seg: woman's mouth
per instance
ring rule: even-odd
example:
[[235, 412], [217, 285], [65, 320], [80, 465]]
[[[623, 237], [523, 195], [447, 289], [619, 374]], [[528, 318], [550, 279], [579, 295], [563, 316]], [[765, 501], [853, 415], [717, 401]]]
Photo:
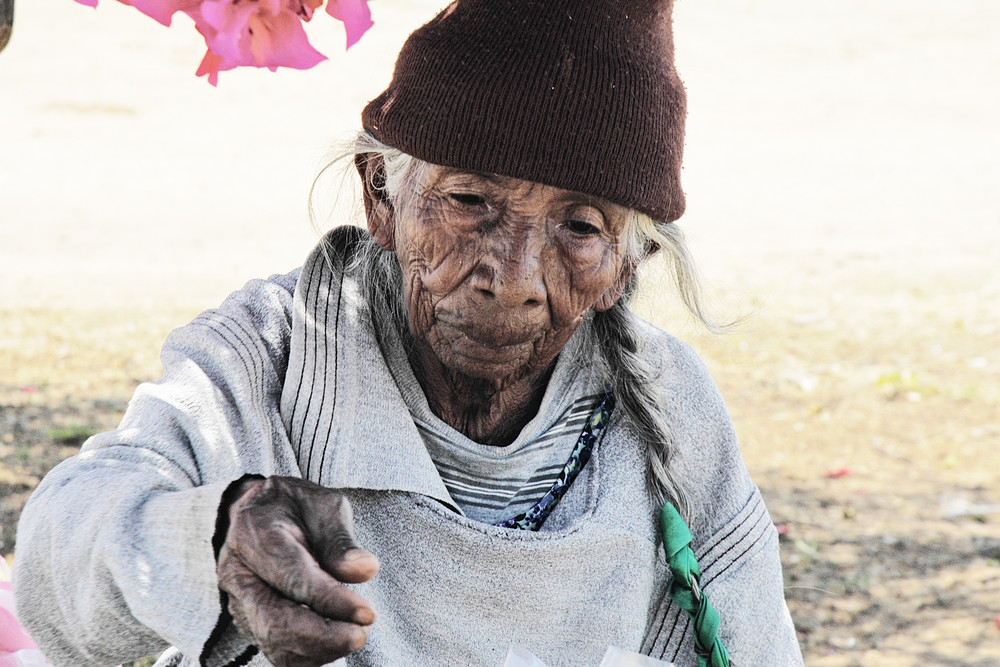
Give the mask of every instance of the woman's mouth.
[[439, 321], [439, 340], [447, 346], [453, 354], [471, 361], [491, 365], [505, 365], [515, 362], [526, 362], [533, 351], [537, 336], [498, 336], [495, 331], [481, 333], [470, 327], [463, 327]]

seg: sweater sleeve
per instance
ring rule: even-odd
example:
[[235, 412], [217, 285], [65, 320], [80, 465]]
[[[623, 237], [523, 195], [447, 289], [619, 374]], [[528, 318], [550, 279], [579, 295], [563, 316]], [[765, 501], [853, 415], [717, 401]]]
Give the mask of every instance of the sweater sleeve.
[[699, 549], [698, 559], [703, 571], [702, 586], [722, 618], [720, 637], [731, 653], [735, 664], [765, 664], [786, 667], [802, 665], [803, 661], [792, 620], [785, 603], [783, 578], [779, 556], [777, 533], [758, 490], [754, 488], [744, 508], [721, 530]]
[[[785, 601], [777, 534], [760, 493], [752, 481], [744, 463], [730, 417], [719, 392], [700, 358], [686, 345], [671, 338], [666, 355], [665, 392], [668, 416], [677, 449], [672, 464], [692, 506], [688, 522], [694, 537], [692, 545], [702, 571], [701, 586], [721, 617], [720, 636], [736, 665], [802, 665], [802, 658], [795, 632]], [[696, 665], [691, 622], [688, 615], [664, 596], [652, 621], [647, 643], [651, 655], [674, 661], [678, 665]]]
[[[251, 283], [227, 299], [219, 309], [207, 312], [169, 336], [161, 355], [164, 371], [161, 381], [139, 385], [117, 430], [92, 437], [78, 453], [49, 472], [27, 503], [19, 524], [14, 586], [20, 618], [48, 658], [56, 665], [111, 665], [159, 652], [172, 644], [192, 659], [202, 655], [222, 615], [213, 542], [221, 496], [232, 481], [246, 474], [299, 474], [278, 410], [287, 361], [293, 294], [298, 272]], [[231, 639], [205, 664], [225, 664], [248, 648]]]

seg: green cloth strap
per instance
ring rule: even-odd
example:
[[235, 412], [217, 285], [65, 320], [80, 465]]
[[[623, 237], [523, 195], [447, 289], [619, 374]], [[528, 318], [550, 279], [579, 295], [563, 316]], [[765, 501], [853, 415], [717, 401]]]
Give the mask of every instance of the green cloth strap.
[[694, 623], [694, 639], [699, 667], [730, 667], [729, 656], [719, 637], [720, 617], [700, 588], [700, 569], [690, 545], [692, 538], [690, 530], [674, 506], [668, 502], [662, 508], [660, 520], [665, 556], [672, 575], [672, 580], [669, 592], [673, 600], [690, 615]]

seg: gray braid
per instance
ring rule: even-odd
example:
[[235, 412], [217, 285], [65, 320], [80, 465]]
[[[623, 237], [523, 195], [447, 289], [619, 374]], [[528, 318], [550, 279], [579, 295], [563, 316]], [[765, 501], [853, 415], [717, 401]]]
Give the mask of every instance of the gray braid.
[[685, 519], [691, 517], [688, 497], [669, 465], [674, 443], [670, 427], [663, 415], [663, 398], [656, 382], [656, 374], [651, 365], [641, 354], [641, 341], [636, 332], [628, 306], [637, 281], [633, 277], [620, 300], [611, 308], [595, 314], [593, 321], [594, 332], [601, 354], [606, 376], [616, 400], [616, 409], [621, 411], [642, 442], [646, 443], [646, 478], [649, 494], [659, 503], [671, 501]]

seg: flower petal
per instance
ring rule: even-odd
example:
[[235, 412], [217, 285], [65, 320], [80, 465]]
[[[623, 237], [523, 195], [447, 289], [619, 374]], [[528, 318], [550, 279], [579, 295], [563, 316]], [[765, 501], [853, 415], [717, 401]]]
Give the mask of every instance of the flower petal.
[[187, 11], [198, 6], [199, 0], [121, 0], [130, 5], [166, 26], [170, 26], [173, 14], [179, 11]]
[[252, 32], [250, 42], [256, 66], [273, 68], [279, 66], [299, 69], [309, 69], [326, 58], [314, 49], [309, 42], [301, 21], [296, 14], [289, 11], [282, 11], [277, 16], [269, 17], [259, 13], [250, 19]]
[[232, 68], [222, 68], [222, 57], [210, 51], [207, 51], [196, 72], [196, 76], [208, 75], [207, 80], [213, 86], [217, 86], [218, 82], [218, 74], [220, 70]]
[[[258, 12], [258, 4], [254, 2], [234, 3], [229, 0], [204, 0], [199, 8], [203, 26], [199, 28], [205, 38], [209, 50], [221, 57], [226, 64], [239, 65], [254, 64], [252, 57], [243, 43], [249, 38], [249, 20]], [[233, 67], [222, 67], [222, 69], [230, 69]], [[196, 19], [196, 28], [200, 24]]]
[[75, 0], [79, 3], [87, 6], [96, 8], [98, 4], [98, 0]]
[[347, 37], [346, 49], [352, 47], [373, 24], [367, 0], [328, 0], [327, 11], [330, 15], [344, 23]]
[[13, 652], [25, 649], [36, 649], [37, 647], [30, 637], [17, 620], [14, 598], [10, 582], [0, 582], [0, 653], [7, 652]]
[[274, 16], [278, 15], [283, 9], [283, 0], [257, 0], [261, 7], [266, 10], [267, 14]]
[[315, 10], [322, 5], [323, 0], [287, 0], [286, 4], [286, 8], [301, 17], [303, 21], [307, 21], [311, 20]]

